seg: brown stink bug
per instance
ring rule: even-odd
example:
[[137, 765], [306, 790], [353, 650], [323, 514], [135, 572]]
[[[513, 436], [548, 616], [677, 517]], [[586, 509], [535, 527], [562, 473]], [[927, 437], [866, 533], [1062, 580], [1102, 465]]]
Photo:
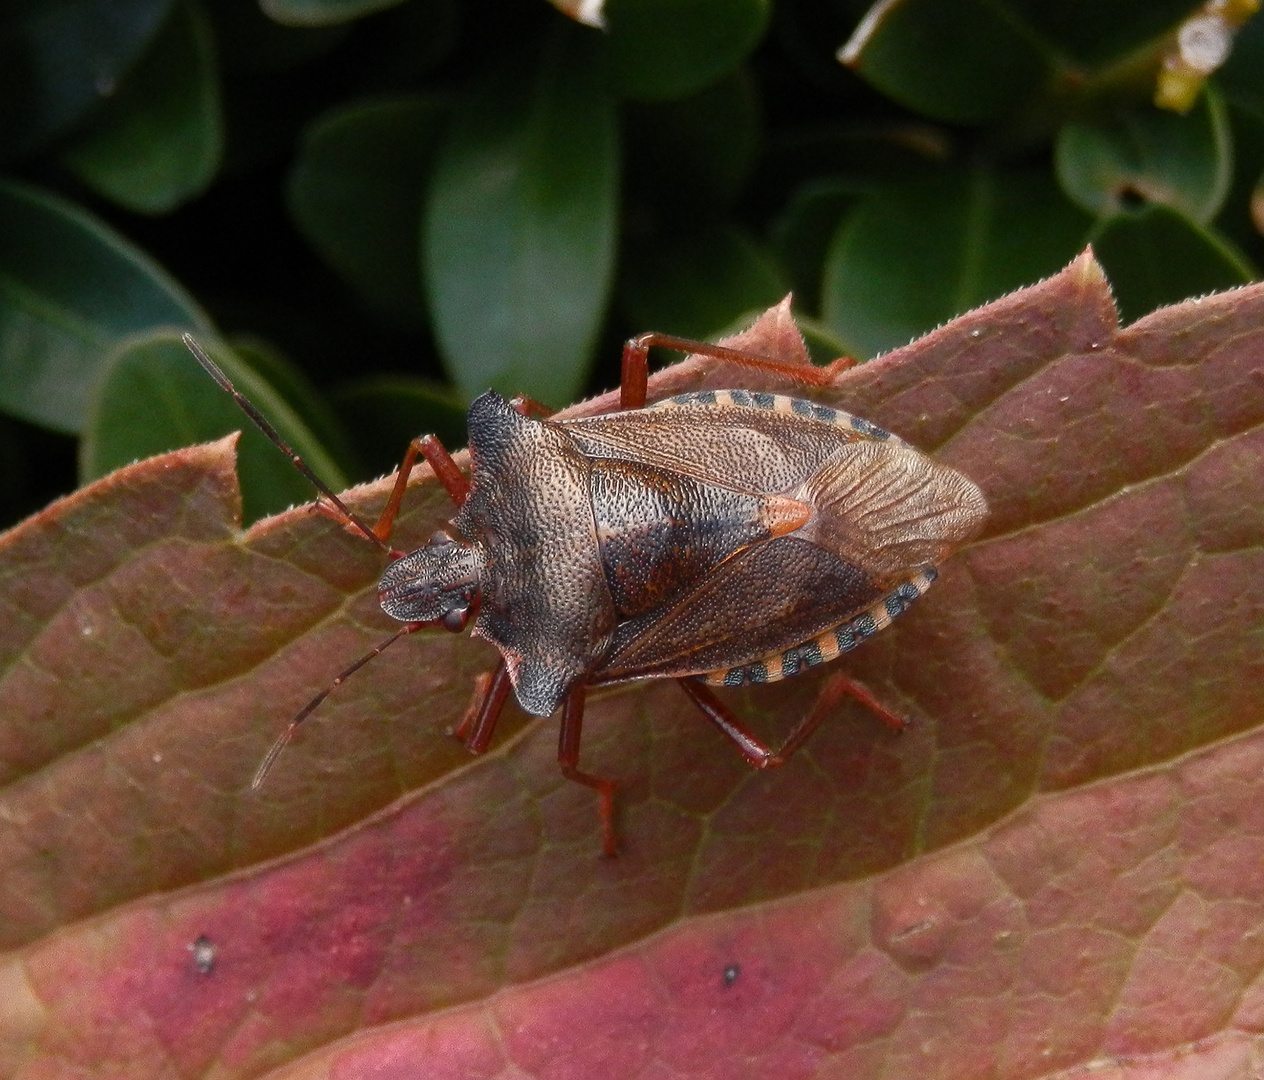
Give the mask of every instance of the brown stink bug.
[[[981, 491], [970, 480], [867, 421], [805, 399], [743, 389], [689, 392], [646, 406], [648, 350], [652, 345], [710, 357], [808, 384], [826, 385], [849, 360], [820, 368], [699, 342], [646, 333], [624, 348], [619, 411], [558, 420], [530, 401], [485, 393], [469, 407], [470, 480], [433, 435], [412, 441], [378, 522], [370, 528], [319, 481], [190, 337], [185, 340], [201, 364], [319, 489], [321, 509], [392, 556], [378, 586], [382, 610], [405, 625], [344, 672], [293, 719], [258, 769], [256, 787], [300, 724], [344, 679], [399, 638], [427, 626], [471, 632], [497, 646], [503, 661], [484, 677], [458, 734], [472, 753], [484, 752], [511, 689], [525, 712], [542, 718], [562, 709], [558, 757], [563, 775], [598, 792], [605, 853], [614, 855], [613, 783], [577, 767], [586, 687], [644, 678], [672, 677], [755, 768], [777, 766], [805, 742], [843, 695], [853, 695], [897, 727], [902, 723], [842, 671], [825, 681], [814, 705], [777, 750], [759, 741], [708, 687], [774, 681], [829, 661], [889, 624], [933, 583], [936, 565], [978, 532], [988, 512]], [[458, 508], [449, 525], [412, 553], [395, 552], [387, 541], [413, 466], [423, 456]]]

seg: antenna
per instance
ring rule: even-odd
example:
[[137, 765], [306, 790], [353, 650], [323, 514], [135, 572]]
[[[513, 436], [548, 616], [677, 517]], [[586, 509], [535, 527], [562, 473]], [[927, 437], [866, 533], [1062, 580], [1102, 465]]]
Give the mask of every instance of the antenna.
[[251, 789], [256, 790], [260, 787], [279, 755], [292, 739], [301, 723], [343, 682], [371, 660], [375, 658], [402, 637], [431, 624], [418, 622], [407, 624], [389, 638], [376, 646], [337, 676], [328, 687], [313, 698], [291, 721], [280, 737], [274, 742], [258, 768], [251, 782]]
[[211, 358], [190, 333], [185, 333], [182, 340], [198, 362], [224, 391], [230, 395], [239, 407], [272, 443], [280, 449], [317, 490], [320, 496], [329, 502], [345, 520], [366, 538], [388, 554], [394, 555], [393, 550], [357, 515], [351, 511], [311, 469], [295, 451], [284, 442], [274, 427], [248, 399], [238, 391], [222, 370]]

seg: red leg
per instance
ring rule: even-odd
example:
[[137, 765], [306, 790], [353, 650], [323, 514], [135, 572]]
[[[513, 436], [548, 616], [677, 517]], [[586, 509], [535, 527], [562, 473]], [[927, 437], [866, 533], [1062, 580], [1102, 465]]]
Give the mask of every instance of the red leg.
[[403, 498], [409, 476], [419, 456], [424, 457], [455, 504], [460, 508], [468, 496], [470, 485], [448, 452], [434, 435], [425, 435], [411, 442], [396, 476], [396, 480], [391, 495], [383, 509], [373, 530], [384, 542], [389, 535]]
[[617, 855], [617, 844], [614, 826], [614, 785], [612, 781], [594, 776], [577, 769], [585, 698], [585, 687], [581, 683], [572, 690], [565, 701], [559, 734], [558, 761], [563, 775], [568, 779], [587, 786], [598, 793], [603, 836], [603, 852], [608, 858]]
[[756, 354], [708, 343], [652, 332], [629, 340], [624, 346], [621, 374], [620, 405], [621, 409], [635, 409], [645, 407], [648, 373], [648, 349], [656, 346], [690, 354], [704, 355], [754, 369], [774, 373], [807, 385], [821, 386], [830, 384], [839, 372], [854, 366], [855, 361], [847, 357], [842, 357], [823, 367], [779, 361]]
[[[424, 457], [445, 489], [459, 508], [468, 496], [470, 484], [440, 441], [433, 435], [425, 435], [412, 441], [398, 470], [392, 492], [372, 530], [363, 529], [356, 519], [352, 518], [340, 502], [318, 501], [314, 508], [352, 531], [369, 533], [385, 547], [405, 493], [408, 479], [419, 457]], [[404, 553], [389, 548], [393, 557], [397, 558]]]
[[626, 410], [643, 408], [646, 402], [648, 375], [648, 354], [649, 344], [645, 339], [650, 335], [644, 335], [631, 339], [625, 343], [622, 356], [620, 391], [620, 408]]
[[511, 407], [522, 415], [543, 419], [552, 415], [554, 411], [541, 403], [525, 395], [519, 394], [510, 400]]
[[823, 684], [813, 705], [782, 745], [775, 751], [759, 740], [706, 685], [691, 679], [678, 679], [680, 685], [700, 709], [736, 746], [749, 763], [756, 768], [765, 769], [781, 765], [803, 745], [844, 696], [853, 696], [875, 712], [887, 724], [901, 730], [906, 723], [880, 704], [868, 689], [842, 672], [834, 674]]
[[453, 733], [462, 740], [472, 754], [481, 754], [486, 750], [512, 687], [506, 666], [502, 661], [493, 673], [480, 676], [476, 684], [475, 695], [463, 719]]

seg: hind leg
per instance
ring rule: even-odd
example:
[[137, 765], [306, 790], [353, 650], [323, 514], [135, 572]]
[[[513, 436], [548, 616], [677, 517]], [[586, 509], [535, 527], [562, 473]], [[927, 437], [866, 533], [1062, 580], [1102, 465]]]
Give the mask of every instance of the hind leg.
[[829, 385], [839, 372], [854, 366], [852, 358], [842, 357], [823, 367], [800, 363], [787, 363], [753, 353], [704, 342], [652, 332], [628, 340], [623, 349], [620, 394], [620, 409], [642, 409], [646, 402], [648, 376], [648, 351], [650, 347], [661, 347], [690, 354], [704, 355], [760, 371], [774, 373], [805, 385], [822, 386]]
[[757, 738], [707, 686], [692, 679], [677, 679], [678, 683], [708, 719], [733, 742], [745, 759], [755, 768], [766, 769], [781, 765], [802, 746], [845, 696], [851, 696], [865, 705], [889, 726], [898, 731], [906, 726], [904, 720], [884, 707], [867, 688], [842, 672], [836, 672], [824, 682], [813, 705], [778, 749], [774, 750]]

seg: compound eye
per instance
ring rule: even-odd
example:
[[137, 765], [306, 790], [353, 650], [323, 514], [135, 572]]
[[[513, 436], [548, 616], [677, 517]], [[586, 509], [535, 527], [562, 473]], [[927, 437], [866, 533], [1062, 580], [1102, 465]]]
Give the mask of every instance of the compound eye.
[[456, 633], [464, 630], [468, 622], [470, 612], [469, 607], [454, 607], [445, 612], [440, 621], [446, 630]]

